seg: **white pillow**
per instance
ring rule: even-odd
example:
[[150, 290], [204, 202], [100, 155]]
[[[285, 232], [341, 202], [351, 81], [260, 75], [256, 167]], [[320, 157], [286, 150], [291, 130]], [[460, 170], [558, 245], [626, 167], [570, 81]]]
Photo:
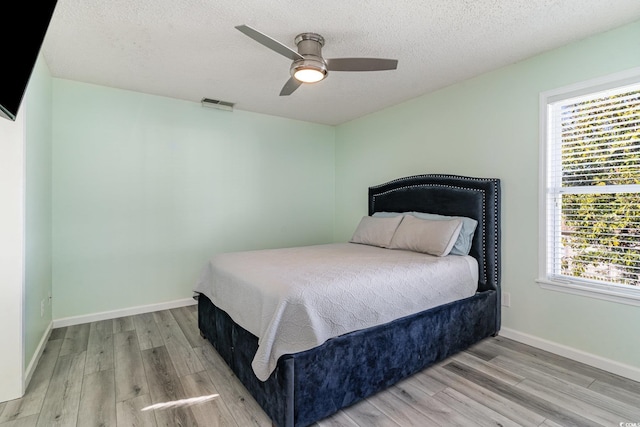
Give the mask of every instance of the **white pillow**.
[[423, 219], [441, 220], [460, 219], [462, 222], [462, 228], [454, 245], [450, 252], [453, 255], [469, 255], [478, 221], [471, 218], [459, 216], [449, 216], [418, 212], [407, 212], [403, 213], [393, 212], [377, 212], [372, 215], [375, 217], [394, 217], [400, 215], [411, 215]]
[[395, 249], [403, 249], [438, 256], [445, 256], [449, 254], [454, 245], [462, 227], [462, 221], [459, 219], [443, 220], [432, 220], [420, 219], [410, 215], [402, 217], [404, 218], [397, 229], [393, 237], [390, 248]]
[[399, 216], [391, 218], [383, 218], [364, 216], [361, 220], [350, 241], [352, 243], [356, 243], [388, 248], [396, 230], [403, 219], [403, 217]]

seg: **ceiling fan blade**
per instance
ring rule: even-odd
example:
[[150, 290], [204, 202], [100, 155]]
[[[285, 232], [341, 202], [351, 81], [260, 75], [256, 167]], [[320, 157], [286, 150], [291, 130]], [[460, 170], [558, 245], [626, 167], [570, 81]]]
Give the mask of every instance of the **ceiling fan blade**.
[[326, 59], [327, 69], [331, 71], [374, 71], [393, 70], [397, 68], [398, 61], [393, 59], [371, 58], [334, 58], [330, 59]]
[[276, 52], [292, 60], [305, 59], [302, 55], [276, 40], [246, 25], [240, 25], [235, 27], [237, 29], [254, 40]]
[[293, 93], [302, 83], [296, 79], [292, 77], [285, 83], [280, 93], [280, 96], [287, 96]]

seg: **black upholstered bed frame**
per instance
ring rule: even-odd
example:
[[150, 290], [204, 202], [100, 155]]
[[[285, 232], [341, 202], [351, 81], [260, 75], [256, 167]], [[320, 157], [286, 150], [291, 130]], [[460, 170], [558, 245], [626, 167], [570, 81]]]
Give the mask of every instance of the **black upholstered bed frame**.
[[500, 180], [446, 175], [420, 175], [398, 179], [369, 189], [369, 215], [381, 211], [400, 212], [418, 211], [439, 214], [471, 217], [478, 221], [470, 255], [478, 259], [479, 271], [478, 291], [474, 296], [428, 310], [382, 325], [332, 338], [319, 347], [306, 351], [281, 357], [275, 370], [265, 383], [256, 378], [250, 365], [258, 345], [258, 339], [233, 321], [228, 314], [214, 306], [206, 296], [200, 295], [198, 299], [199, 328], [278, 427], [306, 426], [383, 389], [489, 336], [497, 334], [500, 324]]

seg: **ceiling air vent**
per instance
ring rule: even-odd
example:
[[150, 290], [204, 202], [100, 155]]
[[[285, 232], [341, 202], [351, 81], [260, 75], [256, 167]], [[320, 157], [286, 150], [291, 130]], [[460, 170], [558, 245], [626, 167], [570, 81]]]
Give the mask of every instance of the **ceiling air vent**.
[[223, 110], [228, 111], [233, 111], [233, 109], [234, 103], [218, 100], [208, 98], [204, 98], [200, 101], [203, 107], [214, 108]]

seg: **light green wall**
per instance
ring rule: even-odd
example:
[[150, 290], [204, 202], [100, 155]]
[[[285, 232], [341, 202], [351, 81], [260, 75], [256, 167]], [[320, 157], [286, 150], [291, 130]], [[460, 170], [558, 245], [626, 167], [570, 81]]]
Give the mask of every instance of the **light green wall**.
[[334, 227], [334, 128], [236, 110], [232, 112], [203, 108], [200, 104], [53, 78], [53, 163], [54, 319], [190, 298], [198, 274], [208, 258], [218, 252], [332, 242]]
[[[51, 112], [52, 93], [50, 73], [43, 59], [39, 57], [31, 76], [26, 96], [25, 108], [20, 112], [25, 114], [26, 127], [25, 174], [25, 283], [24, 305], [25, 367], [29, 364], [35, 353], [38, 345], [50, 324], [52, 319], [51, 305], [49, 303], [49, 296], [52, 290], [52, 257], [51, 186], [51, 157], [52, 153], [51, 134], [52, 129]], [[44, 312], [41, 316], [41, 301], [45, 301]]]
[[336, 131], [336, 240], [347, 239], [367, 210], [366, 187], [402, 176], [425, 173], [445, 173], [498, 178], [502, 179], [502, 284], [505, 291], [511, 293], [511, 308], [503, 308], [503, 327], [640, 368], [640, 342], [636, 326], [640, 324], [640, 311], [637, 307], [540, 289], [536, 282], [538, 267], [539, 93], [588, 79], [640, 66], [640, 21], [632, 24], [552, 51], [339, 126]]

